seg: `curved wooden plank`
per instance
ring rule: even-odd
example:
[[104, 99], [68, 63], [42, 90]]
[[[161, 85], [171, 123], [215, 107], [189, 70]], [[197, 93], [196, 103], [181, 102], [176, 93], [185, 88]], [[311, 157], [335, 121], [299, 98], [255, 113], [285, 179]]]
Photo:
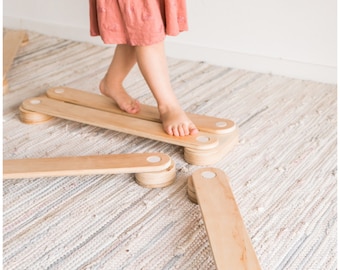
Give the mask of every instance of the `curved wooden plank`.
[[104, 174], [137, 173], [147, 173], [158, 172], [166, 170], [172, 165], [172, 161], [168, 155], [161, 153], [135, 153], [131, 154], [121, 154], [109, 155], [87, 156], [64, 157], [50, 158], [22, 159], [12, 160], [3, 160], [3, 179], [27, 178], [44, 177], [67, 176], [81, 175]]
[[[139, 113], [135, 114], [129, 114], [119, 109], [116, 103], [111, 99], [102, 95], [92, 93], [67, 87], [56, 87], [50, 89], [46, 92], [47, 96], [51, 98], [87, 107], [110, 112], [127, 116], [146, 120], [160, 123], [161, 121], [157, 107], [141, 104], [141, 109]], [[200, 131], [218, 134], [226, 134], [232, 132], [236, 127], [235, 123], [229, 119], [225, 119], [202, 115], [187, 113], [189, 117], [195, 124]]]
[[168, 143], [195, 149], [206, 150], [214, 148], [218, 145], [219, 141], [214, 134], [199, 132], [194, 136], [177, 137], [166, 134], [163, 129], [161, 124], [153, 122], [112, 113], [63, 102], [45, 97], [37, 97], [35, 98], [27, 99], [22, 104], [22, 108], [25, 110], [36, 112], [65, 119], [109, 129], [129, 134], [143, 137]]
[[245, 227], [236, 202], [229, 184], [228, 179], [224, 172], [215, 168], [203, 168], [196, 171], [192, 174], [192, 183], [195, 190], [189, 190], [192, 202], [196, 200], [192, 196], [196, 196], [201, 209], [205, 225], [216, 264], [217, 268], [221, 270], [260, 270], [261, 268]]

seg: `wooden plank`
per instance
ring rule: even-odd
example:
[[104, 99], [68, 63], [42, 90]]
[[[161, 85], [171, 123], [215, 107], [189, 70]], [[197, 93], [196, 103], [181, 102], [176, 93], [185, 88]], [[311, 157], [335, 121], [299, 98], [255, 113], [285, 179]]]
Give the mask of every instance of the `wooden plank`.
[[205, 225], [216, 264], [217, 268], [221, 270], [240, 270], [242, 269], [257, 270], [261, 268], [247, 232], [231, 189], [229, 185], [227, 176], [221, 170], [214, 168], [203, 168], [196, 171], [192, 174], [192, 181], [194, 188], [194, 192], [190, 192], [191, 196], [196, 196], [201, 209]]
[[135, 118], [94, 109], [54, 100], [46, 97], [38, 97], [25, 100], [22, 104], [22, 109], [30, 111], [62, 118], [113, 130], [164, 142], [181, 146], [193, 148], [193, 149], [208, 150], [212, 149], [218, 146], [218, 140], [214, 134], [200, 132], [193, 136], [189, 136], [179, 137], [171, 136], [165, 133], [160, 123], [157, 123]]
[[8, 30], [7, 32], [6, 30], [3, 40], [3, 79], [5, 79], [8, 72], [19, 49], [20, 48], [27, 37], [25, 31], [20, 30], [16, 31], [12, 30]]
[[8, 82], [6, 78], [4, 78], [3, 81], [3, 95], [7, 94], [9, 91], [9, 87]]
[[[111, 99], [102, 95], [95, 94], [84, 91], [66, 87], [56, 87], [50, 89], [46, 92], [47, 96], [54, 99], [60, 100], [79, 105], [123, 115], [160, 123], [161, 121], [157, 107], [141, 104], [141, 109], [139, 113], [135, 114], [129, 114], [119, 109], [116, 103]], [[195, 124], [200, 131], [219, 134], [226, 134], [232, 132], [236, 127], [234, 122], [228, 119], [225, 119], [202, 115], [187, 113], [189, 117]]]
[[166, 170], [172, 165], [172, 161], [168, 155], [161, 153], [135, 153], [133, 154], [121, 154], [109, 155], [87, 156], [68, 157], [46, 158], [7, 160], [3, 160], [3, 178], [6, 179], [25, 178], [44, 177], [67, 176], [82, 175], [105, 174], [136, 173], [143, 173], [160, 172]]

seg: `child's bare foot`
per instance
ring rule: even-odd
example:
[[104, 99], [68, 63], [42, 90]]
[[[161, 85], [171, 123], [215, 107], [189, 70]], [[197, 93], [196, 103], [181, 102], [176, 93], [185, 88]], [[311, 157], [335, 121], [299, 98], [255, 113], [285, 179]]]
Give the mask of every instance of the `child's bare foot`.
[[100, 83], [99, 89], [102, 94], [113, 99], [118, 105], [120, 109], [128, 113], [133, 114], [138, 113], [140, 110], [140, 103], [129, 95], [128, 94], [122, 86], [115, 87], [115, 89], [114, 90], [110, 90], [108, 86], [107, 86], [105, 82], [105, 77]]
[[190, 120], [182, 109], [177, 107], [173, 108], [161, 109], [159, 106], [159, 110], [163, 126], [164, 129], [167, 134], [174, 136], [184, 136], [193, 135], [197, 134], [198, 130], [191, 120]]

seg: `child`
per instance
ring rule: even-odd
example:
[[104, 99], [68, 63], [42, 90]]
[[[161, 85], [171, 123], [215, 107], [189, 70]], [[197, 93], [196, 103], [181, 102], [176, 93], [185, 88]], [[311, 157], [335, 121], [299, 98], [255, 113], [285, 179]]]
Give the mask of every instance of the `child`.
[[122, 110], [132, 114], [138, 113], [141, 105], [127, 93], [123, 87], [123, 81], [133, 66], [137, 63], [141, 72], [157, 102], [161, 119], [165, 132], [174, 136], [184, 136], [197, 134], [198, 130], [181, 108], [172, 88], [170, 81], [164, 48], [164, 40], [166, 35], [177, 35], [182, 31], [187, 30], [186, 9], [185, 0], [90, 0], [90, 8], [91, 36], [100, 35], [105, 44], [117, 44], [113, 58], [106, 74], [100, 83], [99, 87], [102, 94], [112, 98]]

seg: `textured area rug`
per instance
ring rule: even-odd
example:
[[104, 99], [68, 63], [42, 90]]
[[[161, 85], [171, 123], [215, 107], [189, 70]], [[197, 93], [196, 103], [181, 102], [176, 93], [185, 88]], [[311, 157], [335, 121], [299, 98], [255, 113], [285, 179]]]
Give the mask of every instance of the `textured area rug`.
[[[3, 181], [3, 269], [142, 269], [146, 270], [165, 269], [190, 269], [211, 270], [216, 269], [199, 206], [189, 202], [187, 194], [187, 177], [200, 167], [186, 163], [183, 158], [183, 148], [160, 142], [56, 118], [42, 124], [28, 125], [20, 122], [18, 109], [23, 100], [43, 94], [50, 87], [67, 86], [98, 94], [98, 85], [112, 58], [114, 48], [71, 41], [29, 32], [29, 43], [20, 49], [8, 75], [9, 91], [3, 98], [3, 159], [10, 159], [94, 155], [156, 151], [167, 153], [177, 164], [177, 178], [174, 184], [166, 188], [148, 189], [138, 185], [131, 174], [16, 179]], [[213, 166], [221, 169], [227, 174], [251, 241], [263, 269], [336, 269], [336, 185], [337, 171], [336, 164], [337, 86], [215, 66], [205, 63], [168, 59], [169, 69], [172, 85], [184, 109], [189, 112], [231, 119], [236, 122], [240, 130], [240, 142], [234, 149]], [[143, 103], [155, 105], [154, 99], [136, 66], [126, 80], [125, 86], [129, 93]]]

